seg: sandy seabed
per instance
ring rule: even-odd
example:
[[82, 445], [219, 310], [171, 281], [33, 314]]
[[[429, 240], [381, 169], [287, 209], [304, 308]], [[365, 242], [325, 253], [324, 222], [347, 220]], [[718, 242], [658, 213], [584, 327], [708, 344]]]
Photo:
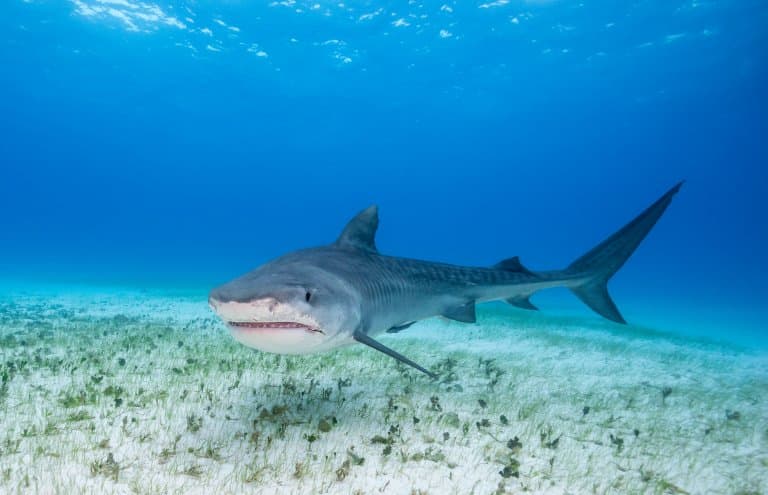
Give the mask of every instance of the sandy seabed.
[[470, 494], [537, 493], [768, 494], [768, 354], [682, 339], [633, 327], [620, 327], [589, 319], [569, 320], [508, 309], [482, 311], [476, 326], [430, 319], [385, 340], [387, 344], [441, 375], [434, 381], [368, 348], [357, 346], [322, 355], [287, 357], [257, 352], [237, 344], [207, 309], [204, 298], [148, 292], [91, 290], [7, 293], [0, 298], [0, 493], [59, 493]]

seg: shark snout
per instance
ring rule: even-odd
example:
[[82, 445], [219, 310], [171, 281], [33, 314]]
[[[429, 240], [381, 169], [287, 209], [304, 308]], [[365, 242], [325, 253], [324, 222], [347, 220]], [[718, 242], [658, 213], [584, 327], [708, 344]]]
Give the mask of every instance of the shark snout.
[[224, 305], [248, 305], [252, 307], [258, 307], [262, 309], [273, 310], [279, 301], [272, 295], [255, 295], [249, 291], [238, 290], [238, 287], [232, 287], [230, 283], [211, 290], [208, 299], [209, 305], [214, 311], [218, 308]]
[[244, 298], [238, 296], [234, 291], [228, 289], [226, 285], [212, 290], [209, 294], [208, 301], [209, 299], [209, 304], [213, 304], [229, 302], [236, 301], [240, 301]]
[[226, 321], [242, 321], [254, 319], [253, 317], [257, 315], [265, 315], [274, 313], [278, 310], [279, 303], [277, 299], [273, 297], [267, 297], [243, 301], [224, 300], [220, 299], [214, 295], [210, 295], [208, 299], [209, 305], [213, 311]]

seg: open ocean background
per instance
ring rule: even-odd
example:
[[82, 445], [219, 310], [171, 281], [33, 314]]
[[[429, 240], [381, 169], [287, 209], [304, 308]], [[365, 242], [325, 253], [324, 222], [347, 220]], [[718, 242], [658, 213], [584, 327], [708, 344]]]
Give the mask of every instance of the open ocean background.
[[[645, 1], [301, 2], [82, 0], [3, 0], [0, 9], [0, 283], [10, 292], [53, 286], [124, 286], [200, 292], [202, 305], [206, 290], [289, 250], [333, 241], [352, 214], [372, 203], [379, 203], [382, 221], [377, 243], [384, 253], [463, 264], [489, 265], [516, 254], [532, 269], [562, 268], [635, 215], [680, 179], [687, 182], [660, 223], [610, 285], [615, 300], [630, 322], [670, 332], [766, 348], [768, 249], [768, 125], [768, 4], [762, 1]], [[593, 318], [571, 295], [556, 292], [535, 296], [543, 317], [560, 312]]]

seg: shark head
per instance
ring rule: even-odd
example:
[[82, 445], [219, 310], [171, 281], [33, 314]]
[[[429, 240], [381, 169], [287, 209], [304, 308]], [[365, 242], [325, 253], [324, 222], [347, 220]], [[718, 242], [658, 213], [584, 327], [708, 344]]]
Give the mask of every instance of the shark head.
[[209, 303], [214, 312], [227, 324], [233, 337], [244, 345], [264, 351], [283, 354], [306, 354], [335, 348], [352, 342], [351, 335], [360, 323], [359, 305], [353, 293], [345, 282], [317, 265], [310, 250], [279, 258], [212, 290], [209, 296]]

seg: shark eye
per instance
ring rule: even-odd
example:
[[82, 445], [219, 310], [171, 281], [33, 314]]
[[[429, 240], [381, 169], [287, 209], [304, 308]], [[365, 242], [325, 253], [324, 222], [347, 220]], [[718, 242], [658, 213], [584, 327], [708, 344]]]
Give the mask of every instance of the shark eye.
[[311, 292], [307, 291], [305, 294], [305, 300], [306, 302], [310, 302], [311, 298]]

